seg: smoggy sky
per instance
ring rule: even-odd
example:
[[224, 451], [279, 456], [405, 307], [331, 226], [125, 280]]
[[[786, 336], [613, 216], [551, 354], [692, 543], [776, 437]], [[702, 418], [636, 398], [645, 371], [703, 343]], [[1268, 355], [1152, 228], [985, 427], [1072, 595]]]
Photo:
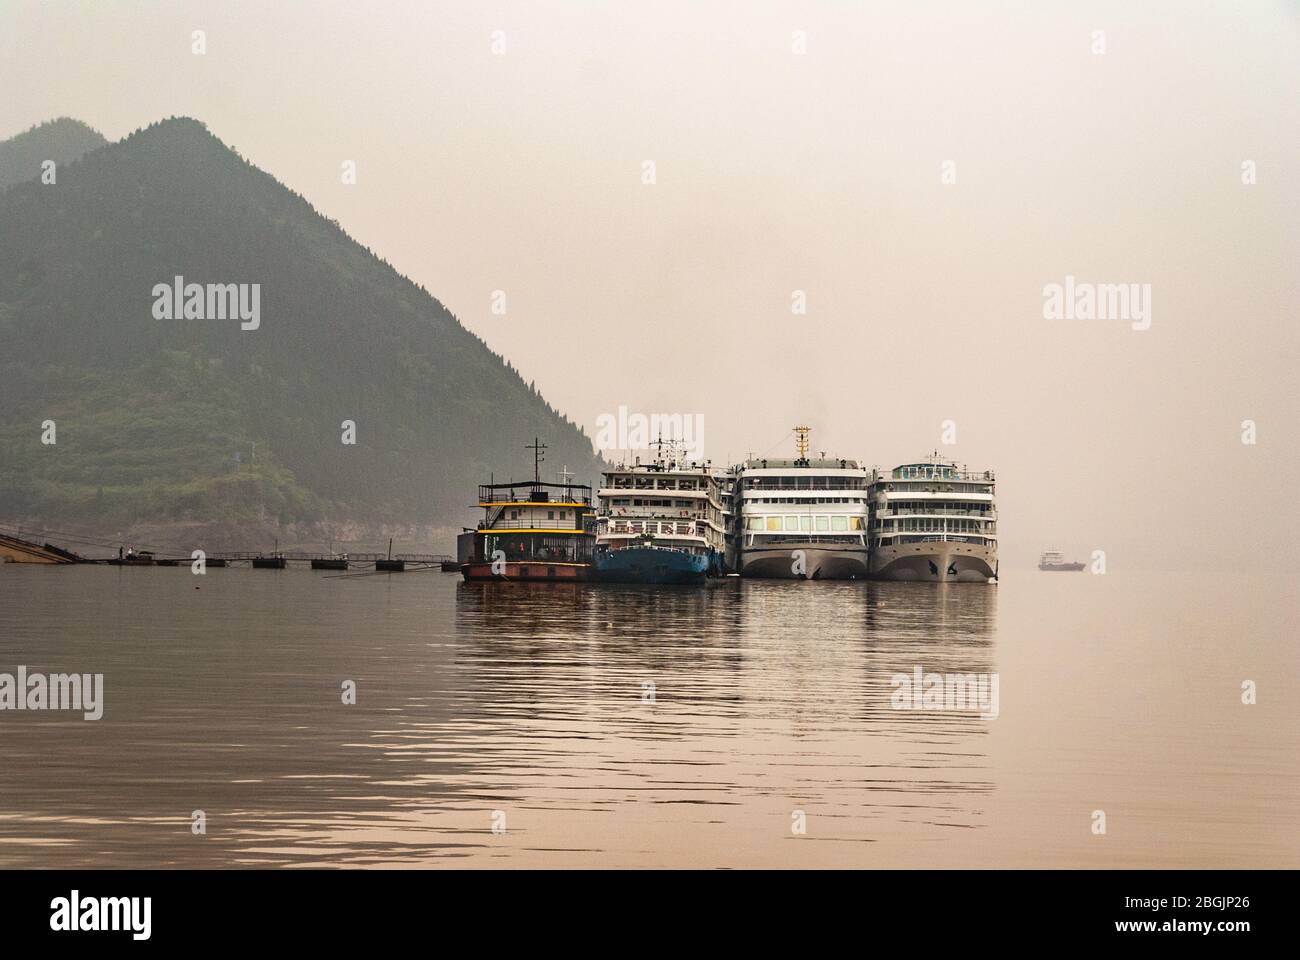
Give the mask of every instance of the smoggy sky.
[[[889, 466], [936, 449], [998, 475], [1004, 562], [1025, 563], [1052, 546], [1080, 556], [1105, 548], [1111, 571], [1129, 566], [1279, 565], [1297, 536], [1300, 210], [1300, 7], [1266, 2], [1037, 4], [682, 3], [4, 2], [0, 8], [0, 139], [61, 114], [79, 118], [114, 139], [166, 115], [192, 115], [438, 297], [594, 437], [598, 416], [617, 411], [703, 414], [706, 454], [716, 461], [791, 453], [790, 426], [812, 425], [814, 449]], [[1122, 320], [1045, 320], [1043, 287], [1072, 275], [1078, 282], [1151, 284], [1150, 329]], [[356, 160], [358, 183], [341, 183], [343, 161]], [[1257, 422], [1257, 444], [1241, 443], [1244, 419]], [[941, 444], [942, 421], [955, 421], [957, 444]], [[506, 292], [506, 315], [491, 313], [493, 290]], [[195, 29], [206, 30], [206, 54], [190, 52]], [[806, 291], [807, 314], [791, 313], [795, 290]], [[1243, 184], [1243, 162], [1254, 161], [1256, 183]], [[656, 183], [643, 183], [643, 162], [654, 161]]]

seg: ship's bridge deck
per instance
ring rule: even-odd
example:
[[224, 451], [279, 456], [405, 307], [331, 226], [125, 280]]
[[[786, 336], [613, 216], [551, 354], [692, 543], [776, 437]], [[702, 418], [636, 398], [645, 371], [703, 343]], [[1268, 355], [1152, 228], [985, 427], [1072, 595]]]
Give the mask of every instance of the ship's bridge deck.
[[925, 462], [899, 465], [888, 471], [875, 467], [871, 472], [871, 479], [873, 483], [890, 480], [903, 481], [965, 481], [993, 483], [996, 478], [992, 470], [973, 471], [953, 463]]
[[590, 485], [564, 484], [530, 481], [481, 484], [478, 489], [478, 506], [486, 508], [508, 505], [523, 506], [590, 506], [592, 502], [592, 491]]
[[769, 458], [746, 460], [733, 469], [737, 472], [758, 474], [788, 472], [792, 470], [822, 472], [834, 474], [843, 473], [865, 473], [865, 469], [856, 460], [839, 458], [823, 458], [791, 459]]

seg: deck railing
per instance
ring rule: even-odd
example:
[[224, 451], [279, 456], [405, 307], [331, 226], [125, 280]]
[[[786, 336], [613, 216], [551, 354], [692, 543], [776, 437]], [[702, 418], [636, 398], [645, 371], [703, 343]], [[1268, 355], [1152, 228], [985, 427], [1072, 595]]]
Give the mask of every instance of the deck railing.
[[480, 504], [497, 503], [551, 503], [559, 505], [573, 504], [590, 506], [593, 501], [590, 487], [583, 485], [543, 485], [533, 487], [525, 485], [515, 487], [496, 485], [478, 485], [478, 499]]
[[583, 532], [583, 527], [577, 524], [575, 520], [571, 518], [550, 520], [541, 518], [522, 519], [499, 520], [491, 523], [485, 521], [479, 525], [478, 529], [482, 531], [540, 529], [579, 533]]

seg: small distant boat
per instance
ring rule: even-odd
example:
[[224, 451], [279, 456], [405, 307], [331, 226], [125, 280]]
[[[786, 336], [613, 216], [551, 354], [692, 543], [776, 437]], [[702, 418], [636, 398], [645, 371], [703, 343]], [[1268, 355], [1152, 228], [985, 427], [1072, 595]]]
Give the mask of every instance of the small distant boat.
[[1075, 572], [1083, 570], [1086, 566], [1085, 562], [1071, 561], [1066, 561], [1062, 553], [1058, 551], [1045, 551], [1041, 555], [1038, 567], [1039, 571], [1060, 572]]
[[375, 568], [376, 572], [404, 572], [406, 564], [404, 559], [398, 558], [394, 558], [392, 552], [392, 545], [393, 541], [391, 537], [388, 546], [388, 552], [387, 557], [381, 558], [377, 558], [375, 562]]
[[124, 554], [119, 554], [119, 557], [106, 561], [111, 565], [130, 566], [156, 565], [155, 555], [150, 551], [139, 551], [129, 550]]
[[284, 557], [280, 556], [260, 556], [254, 557], [251, 561], [251, 566], [256, 569], [285, 569], [286, 565], [286, 561]]
[[314, 558], [310, 561], [311, 569], [316, 570], [342, 570], [346, 571], [349, 567], [349, 562], [346, 555], [334, 555], [329, 557], [320, 557]]

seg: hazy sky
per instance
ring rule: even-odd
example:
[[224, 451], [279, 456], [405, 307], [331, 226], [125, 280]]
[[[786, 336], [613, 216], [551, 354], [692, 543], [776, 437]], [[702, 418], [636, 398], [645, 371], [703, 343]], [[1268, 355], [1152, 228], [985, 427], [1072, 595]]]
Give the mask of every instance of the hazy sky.
[[[971, 466], [998, 470], [1004, 559], [1021, 563], [1044, 548], [1107, 549], [1110, 568], [1194, 562], [1277, 565], [1297, 537], [1300, 209], [1300, 6], [1276, 3], [542, 3], [2, 2], [0, 13], [0, 138], [60, 114], [77, 117], [114, 139], [165, 115], [191, 115], [436, 295], [594, 436], [598, 415], [618, 410], [704, 414], [706, 452], [716, 460], [791, 452], [790, 426], [811, 424], [814, 448], [889, 466], [939, 448]], [[1123, 320], [1044, 320], [1044, 284], [1080, 282], [1151, 284], [1151, 329], [1138, 332]], [[957, 444], [940, 446], [942, 421], [956, 421]], [[1242, 420], [1257, 421], [1258, 443], [1241, 443]], [[358, 184], [341, 183], [341, 163], [356, 160]], [[506, 291], [506, 315], [490, 312], [492, 290]], [[793, 291], [806, 291], [807, 314], [791, 313]], [[196, 29], [206, 30], [206, 55], [190, 52]], [[1243, 184], [1242, 162], [1254, 161], [1256, 184]], [[653, 160], [657, 183], [643, 184], [643, 162]], [[952, 160], [956, 183], [942, 183], [943, 162]]]

